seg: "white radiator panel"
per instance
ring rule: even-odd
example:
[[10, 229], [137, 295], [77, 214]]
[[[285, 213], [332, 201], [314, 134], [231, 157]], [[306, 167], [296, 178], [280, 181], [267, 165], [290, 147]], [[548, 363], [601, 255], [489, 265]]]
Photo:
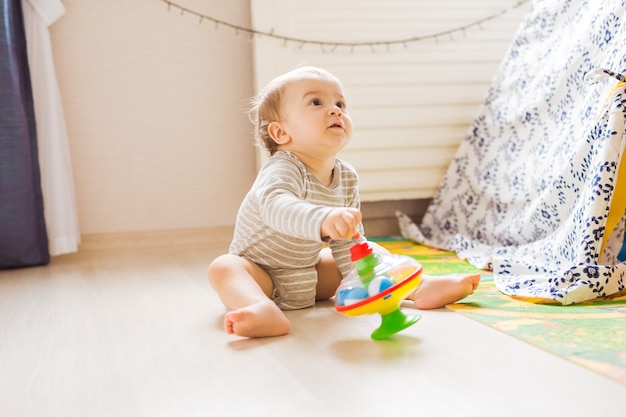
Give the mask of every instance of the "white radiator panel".
[[[379, 1], [347, 0], [338, 1], [251, 0], [253, 25], [256, 30], [294, 38], [334, 43], [347, 42], [385, 42], [453, 31], [438, 38], [400, 44], [362, 46], [324, 45], [287, 41], [260, 35], [254, 36], [255, 85], [260, 88], [277, 75], [303, 64], [320, 66], [334, 73], [344, 85], [354, 126], [353, 140], [340, 156], [354, 165], [359, 172], [362, 201], [375, 201], [432, 197], [448, 165], [473, 118], [528, 6], [513, 8], [517, 1], [499, 0], [394, 0]], [[478, 21], [495, 16], [506, 9], [506, 13], [477, 25]]]

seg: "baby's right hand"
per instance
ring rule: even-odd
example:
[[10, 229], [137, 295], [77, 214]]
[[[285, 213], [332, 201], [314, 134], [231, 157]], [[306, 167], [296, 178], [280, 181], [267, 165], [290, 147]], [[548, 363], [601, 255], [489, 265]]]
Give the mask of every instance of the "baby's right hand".
[[357, 228], [363, 218], [359, 210], [352, 208], [335, 208], [329, 213], [323, 221], [321, 227], [321, 235], [324, 240], [328, 239], [348, 239], [357, 234], [358, 232]]

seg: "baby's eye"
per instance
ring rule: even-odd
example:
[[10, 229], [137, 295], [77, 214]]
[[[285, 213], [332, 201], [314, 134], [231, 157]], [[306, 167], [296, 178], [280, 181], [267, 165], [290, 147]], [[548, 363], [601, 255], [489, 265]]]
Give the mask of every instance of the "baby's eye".
[[316, 106], [320, 106], [322, 105], [322, 101], [319, 99], [315, 99], [311, 100], [311, 105]]
[[336, 106], [341, 109], [345, 109], [346, 107], [346, 103], [342, 101], [340, 101], [336, 103]]

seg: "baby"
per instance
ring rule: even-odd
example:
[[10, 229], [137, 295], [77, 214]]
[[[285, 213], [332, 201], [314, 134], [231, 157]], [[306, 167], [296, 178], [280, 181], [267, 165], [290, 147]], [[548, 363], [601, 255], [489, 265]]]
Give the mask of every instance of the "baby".
[[[342, 86], [338, 79], [326, 71], [315, 67], [301, 67], [272, 80], [253, 102], [250, 114], [255, 125], [257, 138], [271, 155], [262, 168], [240, 207], [229, 253], [216, 258], [209, 267], [209, 281], [227, 309], [224, 320], [226, 333], [247, 337], [279, 336], [290, 332], [290, 323], [283, 311], [311, 307], [318, 300], [327, 300], [333, 296], [343, 277], [352, 268], [349, 249], [353, 244], [353, 236], [363, 235], [357, 173], [351, 165], [337, 158], [337, 154], [348, 144], [352, 134], [352, 124]], [[410, 297], [418, 309], [438, 308], [466, 297], [478, 287], [480, 274], [442, 276], [423, 276], [421, 285]], [[377, 251], [387, 252], [384, 248], [375, 245]]]

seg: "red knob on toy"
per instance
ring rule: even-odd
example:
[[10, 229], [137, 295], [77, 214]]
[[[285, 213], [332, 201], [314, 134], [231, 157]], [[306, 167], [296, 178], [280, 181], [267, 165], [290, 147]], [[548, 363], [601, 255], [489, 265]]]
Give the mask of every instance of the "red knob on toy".
[[357, 243], [353, 245], [350, 249], [351, 257], [351, 261], [355, 262], [371, 254], [373, 251], [371, 247], [366, 241], [362, 243]]

